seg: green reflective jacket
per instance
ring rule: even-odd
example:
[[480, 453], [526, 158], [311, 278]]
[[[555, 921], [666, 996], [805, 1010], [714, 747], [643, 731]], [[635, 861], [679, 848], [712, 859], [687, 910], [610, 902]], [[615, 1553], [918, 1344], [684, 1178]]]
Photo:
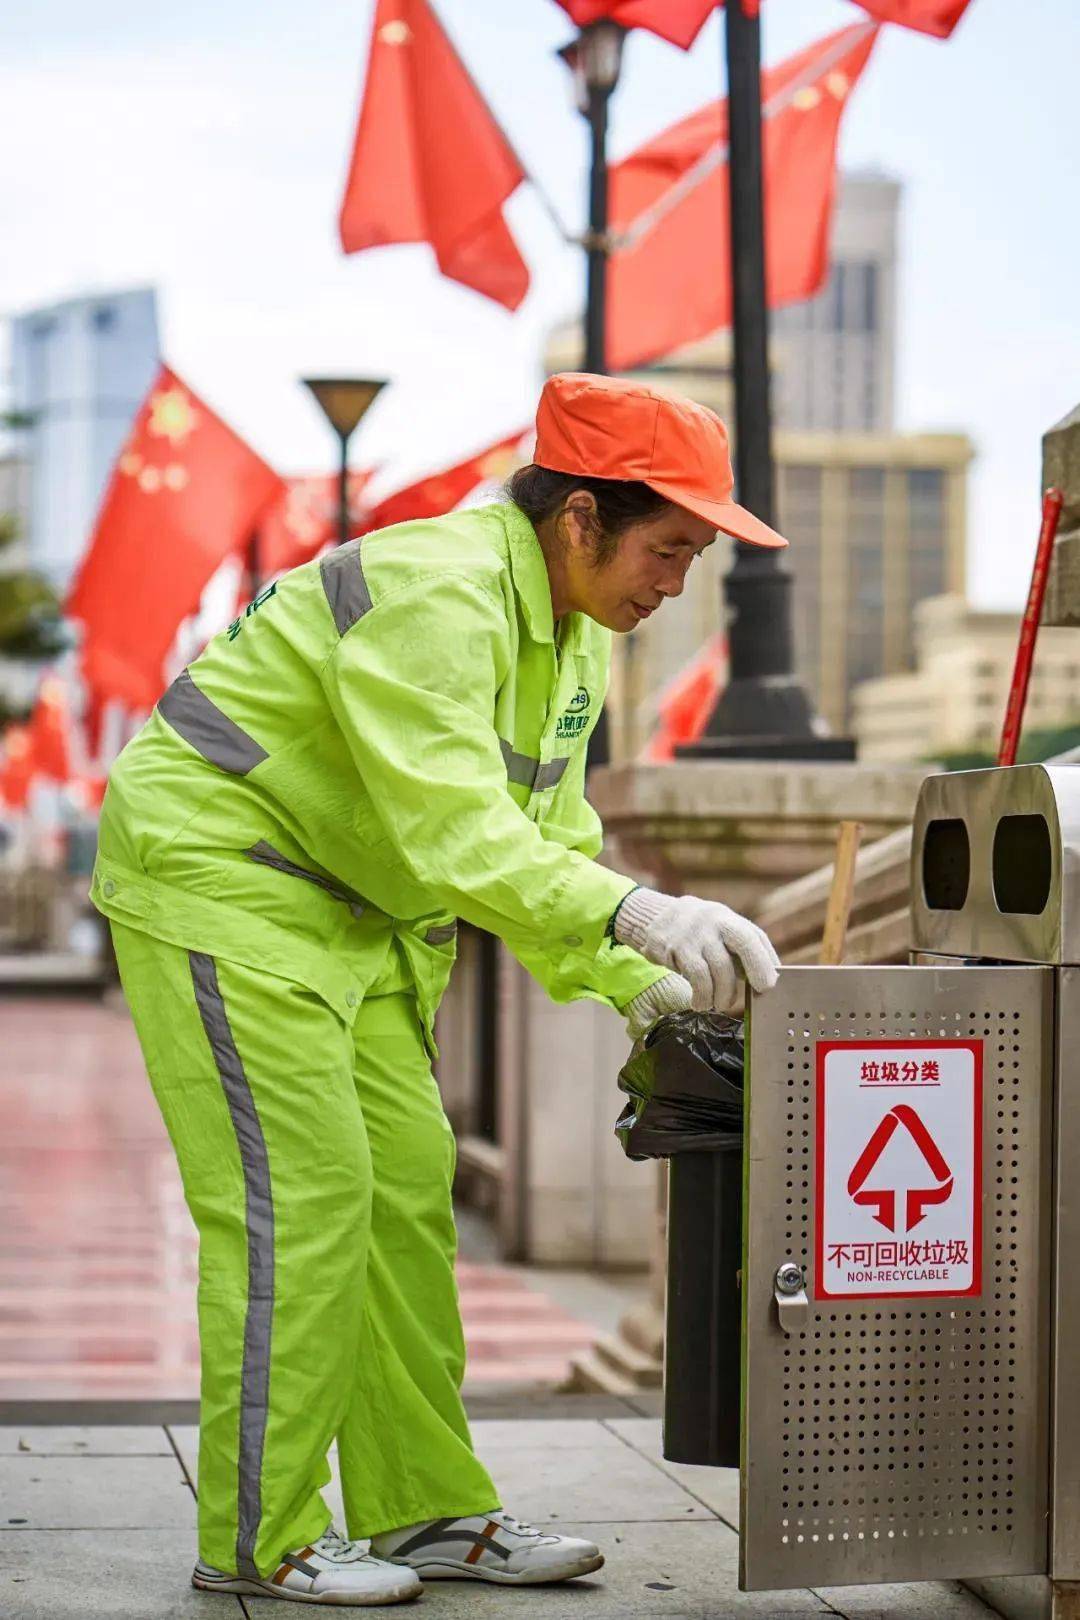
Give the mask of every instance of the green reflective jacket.
[[586, 742], [605, 698], [611, 634], [581, 614], [568, 615], [555, 635], [547, 571], [534, 529], [517, 507], [496, 505], [380, 531], [288, 574], [259, 595], [175, 682], [113, 767], [103, 809], [91, 897], [103, 914], [173, 943], [258, 967], [304, 984], [350, 1021], [363, 994], [414, 985], [428, 1034], [452, 965], [458, 916], [497, 934], [557, 1001], [589, 996], [620, 1007], [663, 974], [631, 950], [609, 945], [604, 928], [632, 881], [597, 864], [602, 827], [583, 794]]

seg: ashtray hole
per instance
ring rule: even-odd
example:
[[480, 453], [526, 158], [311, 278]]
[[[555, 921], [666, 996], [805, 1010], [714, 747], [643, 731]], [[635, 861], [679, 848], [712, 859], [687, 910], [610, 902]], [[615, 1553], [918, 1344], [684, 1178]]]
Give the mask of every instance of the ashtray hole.
[[970, 878], [970, 843], [966, 823], [959, 817], [931, 820], [925, 830], [922, 855], [922, 876], [924, 896], [928, 908], [935, 910], [960, 910], [966, 902]]
[[1039, 814], [1002, 816], [995, 829], [992, 863], [993, 891], [998, 910], [1004, 913], [1039, 915], [1044, 911], [1050, 895], [1052, 871], [1052, 855], [1049, 829], [1045, 817]]

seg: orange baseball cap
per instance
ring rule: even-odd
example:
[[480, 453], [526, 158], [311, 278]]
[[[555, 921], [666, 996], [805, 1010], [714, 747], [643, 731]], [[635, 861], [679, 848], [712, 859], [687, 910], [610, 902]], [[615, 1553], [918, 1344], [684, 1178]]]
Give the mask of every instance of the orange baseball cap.
[[550, 470], [614, 480], [642, 482], [673, 503], [714, 524], [721, 531], [749, 543], [773, 548], [786, 546], [789, 542], [732, 499], [734, 480], [726, 428], [715, 412], [690, 400], [657, 392], [637, 382], [587, 373], [559, 373], [546, 380], [537, 409], [535, 463]]

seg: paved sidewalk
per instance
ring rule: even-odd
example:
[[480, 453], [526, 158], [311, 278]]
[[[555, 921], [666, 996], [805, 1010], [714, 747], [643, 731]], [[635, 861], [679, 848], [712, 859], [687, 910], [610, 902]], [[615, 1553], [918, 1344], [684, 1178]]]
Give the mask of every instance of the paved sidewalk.
[[[196, 1232], [185, 1205], [176, 1162], [145, 1073], [133, 1027], [123, 1007], [76, 996], [15, 997], [0, 1000], [4, 1032], [4, 1072], [0, 1087], [0, 1401], [94, 1398], [197, 1399], [199, 1372], [195, 1314]], [[481, 1258], [460, 1260], [458, 1274], [470, 1386], [515, 1383], [557, 1384], [565, 1376], [572, 1354], [592, 1344], [601, 1329], [572, 1300], [568, 1309], [520, 1269]]]
[[[474, 1437], [511, 1510], [527, 1520], [588, 1534], [606, 1550], [607, 1564], [599, 1575], [567, 1585], [511, 1591], [469, 1583], [430, 1583], [417, 1605], [400, 1608], [436, 1620], [476, 1620], [513, 1613], [529, 1620], [624, 1620], [734, 1620], [738, 1617], [844, 1616], [852, 1620], [985, 1620], [992, 1612], [957, 1586], [937, 1584], [746, 1594], [737, 1593], [737, 1474], [662, 1462], [658, 1422], [630, 1402], [587, 1397], [473, 1402]], [[297, 1605], [198, 1593], [188, 1584], [195, 1551], [196, 1434], [192, 1428], [147, 1424], [108, 1428], [0, 1427], [0, 1615], [5, 1620], [237, 1620], [306, 1613]], [[343, 1523], [336, 1481], [330, 1496], [339, 1523]]]

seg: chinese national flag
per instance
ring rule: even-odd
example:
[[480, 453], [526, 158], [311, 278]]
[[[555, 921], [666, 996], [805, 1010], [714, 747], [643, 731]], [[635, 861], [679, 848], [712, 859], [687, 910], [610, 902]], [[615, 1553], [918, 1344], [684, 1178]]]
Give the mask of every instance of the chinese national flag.
[[34, 770], [30, 733], [28, 725], [12, 724], [6, 730], [0, 740], [2, 747], [0, 754], [0, 799], [9, 810], [21, 810], [26, 807], [30, 785]]
[[100, 812], [107, 786], [107, 778], [81, 774], [72, 775], [67, 785], [67, 798], [75, 809], [86, 816], [95, 816]]
[[33, 772], [60, 784], [68, 782], [72, 774], [70, 723], [66, 691], [63, 681], [54, 676], [48, 676], [42, 681], [28, 727]]
[[693, 659], [672, 680], [662, 694], [658, 704], [659, 724], [642, 755], [648, 762], [665, 762], [674, 759], [677, 746], [695, 741], [702, 736], [718, 700], [727, 672], [728, 658], [726, 641], [721, 633], [711, 638]]
[[[643, 28], [685, 49], [689, 49], [711, 11], [722, 4], [724, 0], [556, 0], [578, 26], [583, 27], [601, 19], [612, 20], [627, 28]], [[894, 23], [942, 38], [949, 38], [970, 0], [855, 0], [869, 13], [879, 20]], [[753, 17], [759, 14], [759, 0], [742, 0], [744, 14]]]
[[969, 0], [857, 0], [863, 9], [879, 20], [897, 24], [941, 38], [949, 38], [969, 4]]
[[[557, 0], [579, 28], [603, 19], [611, 20], [626, 28], [642, 28], [686, 50], [690, 48], [707, 19], [721, 0]], [[753, 10], [744, 4], [744, 8], [756, 16], [757, 0], [753, 0]]]
[[150, 708], [165, 685], [164, 661], [182, 620], [196, 611], [203, 588], [227, 555], [246, 546], [262, 510], [284, 490], [282, 479], [166, 367], [162, 367], [121, 451], [88, 548], [64, 611], [83, 625], [81, 660], [84, 679], [98, 699], [118, 699], [133, 709]]
[[[613, 255], [609, 267], [607, 344], [611, 369], [626, 371], [731, 324], [731, 274], [728, 230], [727, 103], [720, 101], [697, 111], [647, 144], [611, 170], [611, 207], [615, 230], [627, 230], [699, 164], [704, 168], [715, 155], [715, 165], [652, 228]], [[828, 270], [828, 239], [834, 198], [837, 144], [842, 110], [870, 55], [878, 31], [875, 24], [860, 23], [822, 40], [762, 75], [764, 187], [768, 301], [771, 307], [808, 298], [820, 289]]]
[[[337, 475], [309, 475], [286, 478], [284, 494], [266, 512], [259, 525], [258, 544], [258, 571], [261, 578], [268, 579], [309, 560], [338, 538], [339, 481]], [[348, 494], [352, 535], [364, 532], [367, 526], [367, 509], [361, 497], [372, 474], [368, 469], [349, 473]]]
[[523, 168], [426, 0], [377, 0], [366, 80], [348, 179], [340, 214], [340, 237], [346, 253], [386, 244], [429, 241], [442, 273], [515, 310], [529, 286], [529, 271], [502, 216], [502, 206], [525, 177]]
[[497, 442], [478, 454], [440, 473], [429, 476], [391, 495], [369, 511], [365, 527], [369, 531], [389, 527], [398, 523], [441, 515], [455, 508], [484, 483], [503, 479], [524, 462], [521, 447], [526, 431], [522, 431]]

